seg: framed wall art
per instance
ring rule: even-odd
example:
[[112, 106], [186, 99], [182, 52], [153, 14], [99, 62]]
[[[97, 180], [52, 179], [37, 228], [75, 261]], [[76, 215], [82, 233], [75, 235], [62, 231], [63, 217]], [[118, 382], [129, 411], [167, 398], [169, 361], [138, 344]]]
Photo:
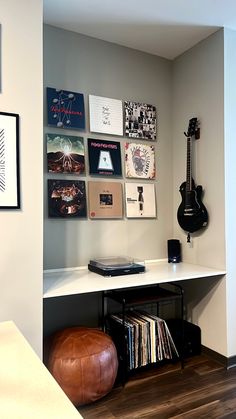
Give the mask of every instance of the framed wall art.
[[125, 143], [125, 165], [126, 177], [129, 178], [152, 179], [156, 178], [155, 177], [155, 149], [153, 145], [145, 144], [141, 144], [130, 142], [132, 143]]
[[60, 180], [48, 179], [48, 213], [49, 217], [69, 218], [82, 217], [86, 217], [87, 213], [86, 202], [86, 196], [85, 181], [64, 180]]
[[153, 105], [142, 103], [130, 101], [124, 101], [125, 117], [125, 136], [132, 138], [137, 138], [154, 141], [156, 140], [156, 136], [157, 116], [156, 107]]
[[93, 132], [122, 136], [123, 134], [123, 118], [122, 101], [120, 100], [103, 97], [91, 95], [89, 95], [89, 105], [90, 127], [90, 131]]
[[20, 190], [19, 167], [19, 114], [0, 112], [0, 209], [16, 209], [20, 208]]
[[113, 141], [107, 141], [95, 139], [88, 139], [88, 146], [89, 168], [89, 172], [91, 175], [114, 176], [122, 176], [121, 159], [120, 143]]
[[46, 134], [47, 150], [47, 164], [49, 173], [58, 173], [75, 174], [77, 175], [85, 173], [85, 166], [84, 143], [84, 139], [81, 137], [64, 135], [56, 134]]
[[156, 218], [156, 210], [155, 189], [154, 184], [142, 183], [125, 183], [126, 209], [126, 214], [127, 218]]
[[75, 129], [84, 129], [85, 127], [84, 95], [82, 93], [78, 93], [65, 90], [47, 87], [47, 107], [48, 125], [53, 126], [58, 128]]

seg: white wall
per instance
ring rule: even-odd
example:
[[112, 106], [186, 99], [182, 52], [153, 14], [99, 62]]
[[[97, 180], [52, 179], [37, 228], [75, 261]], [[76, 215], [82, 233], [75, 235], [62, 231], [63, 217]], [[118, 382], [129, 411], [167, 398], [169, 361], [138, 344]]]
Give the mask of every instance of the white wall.
[[235, 220], [236, 208], [236, 170], [235, 159], [236, 153], [235, 130], [236, 100], [236, 83], [235, 79], [236, 69], [236, 32], [225, 28], [224, 35], [225, 66], [224, 70], [225, 92], [224, 98], [225, 100], [225, 187], [226, 217], [225, 221], [226, 229], [226, 256], [227, 278], [227, 311], [228, 333], [228, 356], [236, 355], [236, 335], [235, 330], [236, 308], [235, 300], [236, 292], [236, 246], [235, 242], [236, 236], [236, 224]]
[[[200, 43], [175, 60], [173, 68], [173, 189], [174, 202], [173, 211], [174, 234], [182, 243], [184, 261], [209, 266], [221, 268], [225, 268], [225, 235], [224, 148], [224, 40], [223, 30], [216, 33]], [[188, 301], [189, 314], [192, 320], [202, 328], [202, 344], [222, 354], [227, 355], [226, 318], [226, 288], [225, 279], [210, 282], [205, 279], [191, 284], [186, 284], [186, 297]], [[186, 168], [186, 140], [183, 132], [187, 130], [189, 119], [194, 116], [198, 117], [201, 125], [201, 136], [199, 140], [194, 142], [193, 163], [193, 176], [196, 184], [203, 185], [205, 192], [203, 200], [209, 214], [209, 225], [205, 231], [193, 234], [191, 246], [186, 243], [186, 235], [179, 226], [176, 219], [177, 209], [181, 201], [181, 197], [178, 190], [181, 183], [185, 180]]]
[[[157, 176], [156, 181], [157, 219], [133, 220], [124, 218], [120, 220], [81, 220], [49, 219], [47, 213], [47, 189], [46, 180], [54, 176], [46, 174], [45, 179], [45, 222], [44, 265], [45, 269], [85, 265], [94, 257], [101, 256], [127, 255], [143, 259], [167, 258], [166, 241], [172, 234], [172, 177], [171, 132], [171, 61], [113, 44], [46, 25], [44, 32], [44, 85], [84, 93], [86, 106], [86, 132], [69, 130], [71, 135], [82, 135], [85, 139], [86, 156], [87, 158], [87, 137], [121, 141], [122, 159], [124, 163], [124, 143], [127, 139], [119, 137], [90, 133], [88, 117], [88, 94], [92, 94], [124, 100], [131, 100], [149, 103], [157, 106], [158, 116], [158, 140], [154, 143], [156, 151], [156, 166]], [[61, 132], [63, 131], [45, 126], [45, 132]], [[121, 179], [112, 179], [116, 181], [125, 182], [125, 176]], [[88, 162], [86, 158], [88, 176], [84, 180], [89, 180], [88, 171]], [[100, 180], [105, 178], [93, 177], [93, 180]]]
[[42, 82], [42, 0], [31, 1], [27, 0], [0, 0], [1, 20], [1, 78], [0, 111], [18, 113], [20, 117], [20, 166], [21, 210], [1, 210], [0, 216], [1, 220], [0, 286], [0, 321], [13, 320], [20, 329], [36, 351], [41, 355], [42, 323], [42, 255], [43, 234], [42, 215], [43, 211], [42, 202], [43, 190], [42, 186], [43, 174], [42, 146], [43, 142], [42, 127]]

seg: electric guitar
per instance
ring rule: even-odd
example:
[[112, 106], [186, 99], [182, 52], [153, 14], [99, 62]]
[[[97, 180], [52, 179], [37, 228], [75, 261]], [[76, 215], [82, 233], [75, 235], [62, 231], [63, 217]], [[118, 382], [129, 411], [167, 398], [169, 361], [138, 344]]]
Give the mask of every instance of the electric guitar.
[[197, 118], [192, 118], [189, 121], [188, 133], [184, 133], [187, 138], [187, 156], [186, 177], [186, 181], [182, 183], [179, 190], [182, 197], [182, 201], [178, 209], [177, 214], [178, 223], [182, 229], [189, 233], [192, 233], [197, 231], [204, 227], [206, 227], [208, 222], [208, 214], [206, 209], [201, 200], [202, 194], [202, 185], [195, 186], [195, 183], [192, 177], [192, 169], [191, 154], [192, 138], [197, 136], [199, 132]]

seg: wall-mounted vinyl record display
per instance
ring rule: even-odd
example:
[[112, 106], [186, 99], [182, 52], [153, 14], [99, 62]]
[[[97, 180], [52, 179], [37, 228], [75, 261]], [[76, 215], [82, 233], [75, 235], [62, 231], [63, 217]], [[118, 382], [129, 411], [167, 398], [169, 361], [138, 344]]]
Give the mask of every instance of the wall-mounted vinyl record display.
[[124, 101], [125, 119], [125, 136], [132, 138], [136, 138], [154, 141], [156, 140], [157, 124], [157, 114], [156, 107], [153, 105], [142, 103], [130, 101]]
[[121, 164], [121, 160], [120, 143], [113, 141], [107, 141], [95, 139], [88, 139], [88, 146], [89, 168], [89, 172], [91, 175], [114, 176], [121, 176], [122, 172]]
[[118, 182], [100, 182], [88, 181], [88, 192], [89, 210], [89, 214], [90, 218], [94, 219], [113, 218], [122, 218], [123, 216], [122, 186], [122, 184]]
[[60, 180], [48, 179], [48, 213], [49, 217], [69, 218], [82, 217], [86, 217], [87, 213], [86, 204], [86, 194], [85, 181], [65, 180]]
[[125, 187], [126, 213], [127, 218], [156, 218], [156, 210], [155, 189], [154, 184], [149, 183], [125, 183]]
[[81, 93], [73, 92], [65, 90], [47, 87], [47, 107], [48, 125], [53, 126], [58, 128], [75, 129], [84, 129], [85, 127], [84, 95]]
[[125, 167], [126, 177], [129, 178], [150, 179], [154, 179], [156, 174], [155, 165], [155, 149], [153, 145], [145, 144], [140, 144], [131, 142], [133, 143], [125, 143]]
[[90, 127], [90, 131], [93, 132], [108, 134], [122, 136], [123, 134], [123, 116], [122, 101], [120, 100], [109, 98], [91, 95], [89, 95], [89, 107]]
[[46, 134], [47, 150], [47, 162], [48, 172], [52, 173], [77, 174], [77, 175], [86, 173], [85, 172], [84, 140], [82, 137], [56, 134]]

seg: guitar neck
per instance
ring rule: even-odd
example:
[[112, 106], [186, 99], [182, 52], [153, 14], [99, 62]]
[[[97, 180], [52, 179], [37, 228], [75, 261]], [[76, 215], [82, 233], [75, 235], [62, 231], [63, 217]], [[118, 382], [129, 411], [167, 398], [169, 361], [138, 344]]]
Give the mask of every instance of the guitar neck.
[[186, 171], [186, 192], [190, 192], [192, 189], [192, 170], [191, 155], [192, 149], [191, 151], [192, 145], [191, 137], [187, 137], [187, 154]]

